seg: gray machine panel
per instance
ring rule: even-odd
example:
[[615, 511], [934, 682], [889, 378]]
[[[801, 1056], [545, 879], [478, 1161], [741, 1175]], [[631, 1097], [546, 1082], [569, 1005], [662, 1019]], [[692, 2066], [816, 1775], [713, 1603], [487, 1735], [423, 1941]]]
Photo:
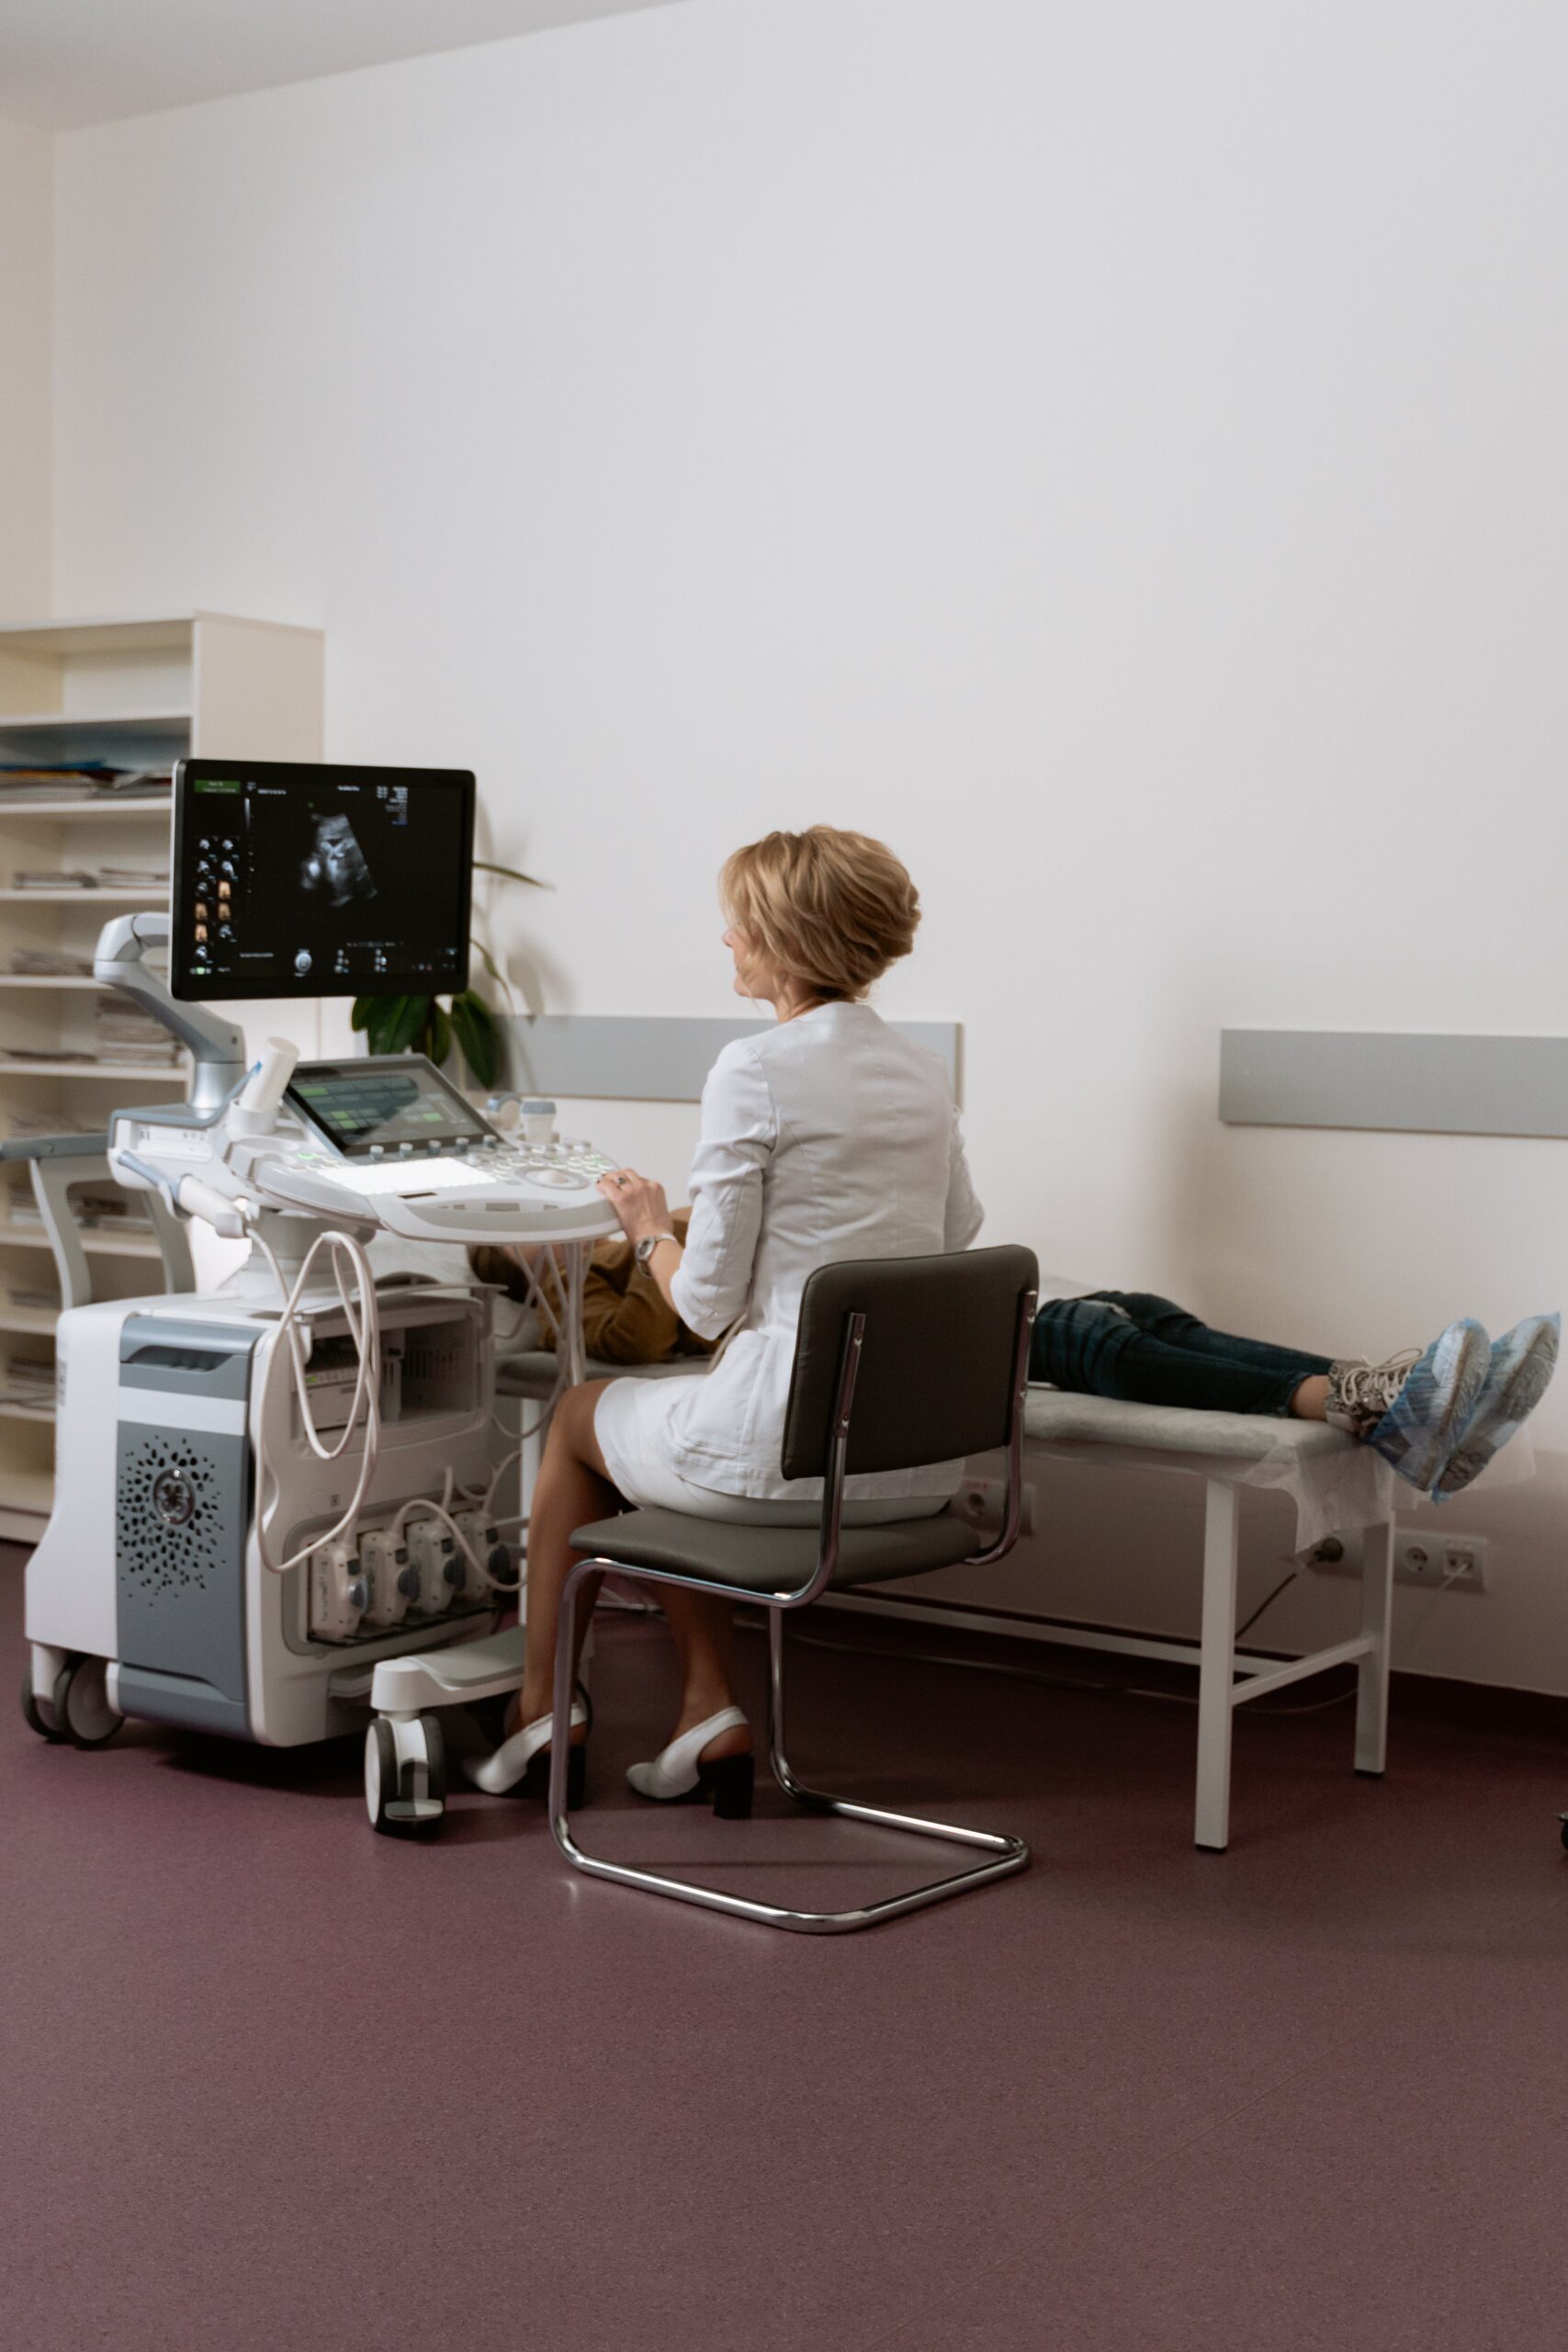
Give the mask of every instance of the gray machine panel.
[[121, 1711], [138, 1719], [241, 1739], [251, 1736], [249, 1707], [245, 1698], [231, 1699], [200, 1679], [121, 1665], [116, 1692]]
[[244, 1584], [251, 1479], [249, 1438], [243, 1428], [217, 1431], [182, 1420], [180, 1398], [245, 1397], [257, 1331], [253, 1328], [180, 1324], [176, 1317], [128, 1317], [121, 1340], [120, 1396], [117, 1430], [117, 1619], [122, 1706], [152, 1719], [243, 1735], [248, 1731]]

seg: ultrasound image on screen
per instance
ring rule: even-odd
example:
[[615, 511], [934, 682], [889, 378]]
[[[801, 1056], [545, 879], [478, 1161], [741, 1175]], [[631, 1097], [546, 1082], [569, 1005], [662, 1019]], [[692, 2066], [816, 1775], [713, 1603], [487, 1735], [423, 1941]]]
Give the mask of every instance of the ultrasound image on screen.
[[461, 773], [191, 763], [183, 775], [177, 801], [175, 896], [177, 991], [193, 997], [446, 991], [467, 985], [472, 781]]
[[301, 867], [301, 886], [307, 892], [322, 891], [334, 910], [346, 907], [353, 901], [375, 898], [376, 885], [347, 814], [336, 813], [317, 816], [315, 840]]

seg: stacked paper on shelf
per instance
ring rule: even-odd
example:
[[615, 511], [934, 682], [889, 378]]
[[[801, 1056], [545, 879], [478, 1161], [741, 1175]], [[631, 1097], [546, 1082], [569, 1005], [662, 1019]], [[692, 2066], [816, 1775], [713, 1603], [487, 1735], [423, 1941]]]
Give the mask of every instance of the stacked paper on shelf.
[[11, 888], [19, 890], [90, 892], [95, 889], [145, 890], [152, 896], [166, 892], [170, 878], [167, 868], [138, 867], [107, 865], [98, 869], [28, 869], [13, 872]]
[[129, 999], [112, 992], [98, 997], [93, 1024], [95, 1057], [99, 1061], [117, 1064], [151, 1064], [174, 1068], [177, 1061], [178, 1048], [175, 1040], [157, 1020], [135, 1008]]
[[170, 791], [173, 772], [166, 767], [122, 767], [101, 762], [71, 763], [0, 763], [0, 799], [92, 799], [111, 797], [152, 797]]
[[[82, 1135], [101, 1132], [88, 1118], [63, 1111], [56, 1105], [38, 1109], [16, 1105], [6, 1113], [6, 1132], [11, 1137], [29, 1139], [59, 1134]], [[6, 1048], [7, 1053], [14, 1054], [15, 1048]]]
[[0, 1403], [53, 1414], [55, 1403], [55, 1367], [51, 1361], [14, 1357], [0, 1368]]
[[77, 1208], [76, 1222], [81, 1229], [96, 1232], [109, 1230], [146, 1233], [152, 1230], [150, 1216], [139, 1203], [122, 1194], [106, 1198], [82, 1198]]
[[60, 1305], [59, 1295], [50, 1288], [14, 1283], [8, 1286], [7, 1295], [11, 1306], [28, 1309], [58, 1309]]
[[22, 947], [13, 951], [9, 960], [9, 971], [19, 976], [59, 978], [71, 977], [90, 977], [93, 967], [91, 958], [57, 950], [30, 947]]
[[[83, 1192], [73, 1194], [75, 1225], [83, 1230], [96, 1232], [112, 1231], [142, 1234], [152, 1231], [151, 1221], [140, 1196], [134, 1198], [118, 1193], [102, 1197]], [[18, 1186], [11, 1188], [8, 1214], [4, 1207], [5, 1194], [0, 1191], [0, 1222], [41, 1230], [44, 1222], [34, 1195]]]

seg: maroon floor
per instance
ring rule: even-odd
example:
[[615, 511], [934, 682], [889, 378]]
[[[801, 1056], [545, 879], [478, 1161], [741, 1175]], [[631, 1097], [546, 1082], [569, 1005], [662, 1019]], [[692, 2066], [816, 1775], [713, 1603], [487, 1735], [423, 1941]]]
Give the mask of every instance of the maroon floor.
[[[325, 2352], [367, 2346], [668, 2352], [1113, 2352], [1111, 2347], [1555, 2352], [1568, 2335], [1568, 1872], [1553, 1815], [1568, 1799], [1568, 1747], [1558, 1713], [1416, 1686], [1397, 1693], [1392, 1776], [1378, 1785], [1350, 1775], [1348, 1709], [1239, 1719], [1232, 1851], [1201, 1856], [1190, 1845], [1193, 1718], [1187, 1705], [812, 1649], [800, 1654], [799, 1754], [829, 1781], [1020, 1830], [1036, 1848], [1030, 1875], [863, 1937], [792, 1939], [570, 1877], [535, 1808], [465, 1797], [429, 1849], [373, 1838], [363, 1821], [355, 1752], [272, 1756], [135, 1729], [98, 1755], [48, 1748], [25, 1730], [9, 1694], [20, 1665], [17, 1555], [1, 1559], [0, 2345], [54, 2352]], [[668, 1668], [654, 1628], [622, 1619], [601, 1637], [594, 1770], [605, 1848], [697, 1864], [728, 1856], [737, 1883], [827, 1891], [892, 1883], [886, 1847], [830, 1824], [733, 1826], [619, 1804], [614, 1783], [660, 1724]], [[818, 1615], [824, 1639], [898, 1645], [899, 1634]], [[1032, 1650], [1023, 1662], [1080, 1677], [1114, 1671], [1103, 1660]]]

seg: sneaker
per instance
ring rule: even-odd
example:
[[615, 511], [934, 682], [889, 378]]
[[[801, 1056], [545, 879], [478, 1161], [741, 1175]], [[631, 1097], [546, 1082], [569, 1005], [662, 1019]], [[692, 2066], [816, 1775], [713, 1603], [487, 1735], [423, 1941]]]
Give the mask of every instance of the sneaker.
[[1472, 1417], [1431, 1489], [1431, 1500], [1440, 1502], [1470, 1484], [1518, 1430], [1543, 1396], [1555, 1368], [1559, 1348], [1561, 1317], [1552, 1314], [1528, 1318], [1492, 1346], [1489, 1369]]
[[1414, 1363], [1389, 1408], [1364, 1440], [1407, 1482], [1427, 1492], [1458, 1447], [1471, 1422], [1491, 1364], [1491, 1344], [1483, 1327], [1470, 1317], [1451, 1323]]
[[1421, 1351], [1412, 1348], [1376, 1364], [1361, 1359], [1336, 1361], [1330, 1368], [1325, 1414], [1327, 1422], [1364, 1442], [1392, 1408], [1417, 1361]]

